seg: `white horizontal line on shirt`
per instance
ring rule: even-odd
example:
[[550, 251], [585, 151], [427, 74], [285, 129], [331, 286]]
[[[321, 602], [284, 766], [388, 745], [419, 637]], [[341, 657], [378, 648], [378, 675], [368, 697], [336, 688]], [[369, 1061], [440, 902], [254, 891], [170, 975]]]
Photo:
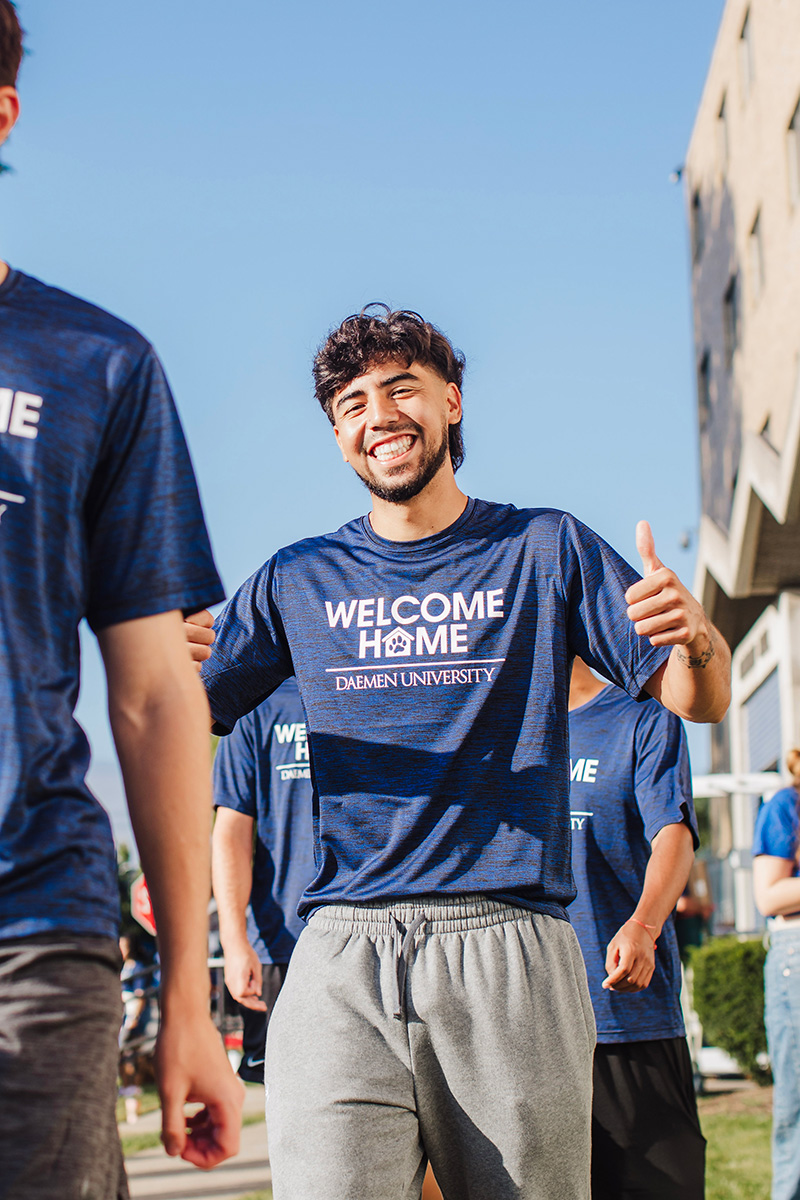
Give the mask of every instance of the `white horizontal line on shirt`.
[[0, 500], [16, 503], [23, 504], [25, 503], [25, 497], [23, 496], [5, 492], [6, 491], [0, 491]]
[[374, 665], [367, 665], [352, 667], [345, 667], [327, 668], [326, 673], [375, 670], [383, 671], [394, 668], [419, 668], [467, 666], [490, 663], [504, 663], [505, 658], [487, 659], [458, 660], [439, 662], [390, 662]]

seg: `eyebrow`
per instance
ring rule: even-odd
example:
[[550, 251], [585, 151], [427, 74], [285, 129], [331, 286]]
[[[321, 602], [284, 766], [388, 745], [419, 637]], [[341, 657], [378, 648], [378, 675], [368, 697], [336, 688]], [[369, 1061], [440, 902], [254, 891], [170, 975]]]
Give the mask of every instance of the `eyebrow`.
[[[419, 377], [409, 371], [394, 374], [380, 381], [378, 385], [381, 388], [386, 388], [400, 381], [407, 380], [419, 381]], [[355, 388], [341, 395], [335, 402], [333, 406], [337, 410], [344, 403], [349, 400], [362, 397], [366, 394], [364, 388]]]

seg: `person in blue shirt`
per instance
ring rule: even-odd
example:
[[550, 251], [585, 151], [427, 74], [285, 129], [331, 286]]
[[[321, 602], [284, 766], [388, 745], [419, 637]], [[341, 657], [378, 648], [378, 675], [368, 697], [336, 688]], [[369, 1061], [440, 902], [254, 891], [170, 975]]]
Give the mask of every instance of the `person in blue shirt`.
[[[292, 677], [250, 713], [241, 718], [230, 735], [220, 741], [214, 763], [214, 800], [216, 815], [212, 839], [212, 875], [225, 963], [225, 984], [241, 1007], [243, 1021], [243, 1056], [237, 1073], [247, 1082], [263, 1082], [266, 1037], [269, 1018], [286, 976], [290, 957], [304, 924], [297, 911], [304, 889], [315, 874], [312, 821], [312, 791], [306, 721], [296, 682]], [[442, 1196], [429, 1173], [424, 1185], [423, 1200]]]
[[444, 335], [417, 314], [380, 307], [350, 317], [329, 335], [314, 361], [316, 391], [343, 455], [373, 496], [370, 515], [279, 551], [242, 586], [211, 629], [207, 613], [187, 624], [218, 732], [227, 733], [288, 676], [296, 676], [306, 714], [314, 790], [315, 874], [300, 903], [306, 920], [268, 1030], [267, 1113], [275, 1192], [285, 1200], [343, 1200], [354, 1195], [418, 1196], [428, 1159], [445, 1196], [564, 1200], [588, 1195], [594, 1022], [579, 947], [565, 914], [574, 893], [570, 861], [567, 701], [571, 660], [577, 654], [638, 699], [651, 694], [689, 720], [720, 720], [729, 699], [729, 651], [686, 588], [657, 558], [647, 523], [637, 531], [645, 578], [640, 578], [603, 540], [566, 512], [489, 503], [461, 493], [454, 475], [463, 458], [461, 382], [464, 363]]
[[792, 779], [791, 786], [781, 789], [760, 807], [754, 832], [753, 869], [755, 901], [760, 911], [768, 919], [769, 945], [764, 971], [765, 989], [765, 1021], [770, 1062], [774, 1080], [772, 1143], [772, 1200], [800, 1200], [800, 1070], [798, 1066], [797, 1047], [800, 1040], [800, 973], [797, 964], [800, 960], [800, 878], [798, 874], [798, 856], [800, 852], [800, 750], [792, 749], [787, 756], [786, 765]]
[[698, 1120], [692, 1069], [680, 1004], [681, 970], [673, 912], [691, 869], [697, 838], [686, 737], [679, 719], [651, 699], [637, 705], [624, 691], [597, 678], [579, 657], [573, 663], [569, 700], [572, 860], [577, 895], [568, 912], [584, 958], [597, 1029], [592, 1114], [592, 1200], [703, 1200], [705, 1143]]
[[312, 822], [312, 790], [305, 716], [295, 679], [288, 679], [275, 693], [239, 721], [230, 736], [220, 741], [214, 763], [214, 801], [216, 812], [212, 841], [212, 875], [225, 963], [225, 982], [232, 997], [240, 1004], [244, 1023], [242, 1060], [238, 1075], [251, 1083], [264, 1081], [264, 1053], [268, 1019], [286, 975], [289, 959], [304, 924], [296, 912], [303, 892], [315, 873]]
[[[206, 768], [208, 706], [187, 656], [181, 614], [222, 598], [185, 442], [161, 366], [147, 340], [117, 318], [0, 262], [0, 1029], [0, 1179], [6, 1200], [128, 1195], [115, 1117], [120, 1001], [119, 902], [115, 856], [108, 817], [85, 784], [90, 748], [73, 715], [80, 683], [78, 626], [85, 617], [98, 637], [107, 675], [110, 714], [135, 833], [156, 909], [163, 970], [162, 1025], [157, 1052], [166, 1149], [209, 1167], [237, 1151], [242, 1097], [208, 1013], [206, 950], [210, 789]], [[22, 52], [22, 34], [14, 4], [0, 0], [0, 145], [6, 140], [20, 111], [16, 80]], [[182, 1104], [189, 1097], [206, 1105], [188, 1136]]]

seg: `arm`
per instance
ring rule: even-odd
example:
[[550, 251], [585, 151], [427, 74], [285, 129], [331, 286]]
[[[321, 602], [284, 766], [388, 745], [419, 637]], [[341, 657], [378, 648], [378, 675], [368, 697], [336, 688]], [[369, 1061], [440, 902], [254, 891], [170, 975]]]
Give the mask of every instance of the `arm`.
[[628, 614], [639, 636], [647, 637], [652, 646], [672, 646], [673, 650], [667, 662], [646, 682], [645, 689], [666, 707], [684, 719], [695, 722], [720, 722], [724, 716], [730, 702], [730, 651], [723, 637], [707, 618], [703, 609], [673, 571], [665, 567], [656, 555], [650, 526], [645, 521], [637, 524], [637, 545], [643, 561], [643, 578], [626, 591]]
[[253, 820], [251, 816], [220, 805], [217, 810], [212, 839], [212, 882], [218, 910], [220, 936], [225, 958], [225, 982], [232, 996], [237, 1002], [255, 1010], [266, 1011], [266, 1005], [260, 998], [262, 983], [261, 964], [248, 939], [246, 925], [246, 910], [252, 888]]
[[692, 833], [686, 824], [673, 824], [663, 827], [653, 839], [651, 856], [647, 866], [643, 889], [638, 903], [631, 916], [609, 943], [605, 965], [608, 975], [602, 987], [619, 992], [637, 992], [649, 986], [655, 967], [655, 944], [687, 881], [694, 857]]
[[791, 876], [796, 864], [793, 860], [767, 855], [759, 855], [753, 859], [753, 877], [755, 901], [760, 912], [765, 916], [774, 916], [800, 912], [800, 877]]
[[[162, 1103], [162, 1137], [168, 1154], [178, 1154], [202, 1167], [212, 1167], [238, 1151], [243, 1090], [229, 1067], [221, 1040], [209, 1016], [209, 979], [207, 965], [207, 908], [209, 893], [209, 832], [211, 804], [208, 740], [208, 705], [189, 660], [179, 612], [170, 612], [110, 626], [98, 634], [107, 674], [110, 718], [125, 783], [131, 819], [156, 914], [162, 969], [162, 1021], [157, 1047], [159, 1087]], [[183, 1102], [198, 1100], [207, 1106], [187, 1138]]]

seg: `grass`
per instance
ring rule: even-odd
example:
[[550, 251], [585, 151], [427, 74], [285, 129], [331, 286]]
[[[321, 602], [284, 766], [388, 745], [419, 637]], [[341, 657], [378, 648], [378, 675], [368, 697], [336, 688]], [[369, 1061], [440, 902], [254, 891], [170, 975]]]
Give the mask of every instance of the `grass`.
[[706, 1200], [769, 1200], [771, 1175], [770, 1144], [772, 1088], [757, 1089], [701, 1097], [698, 1104], [702, 1128], [707, 1141]]
[[273, 1193], [271, 1189], [268, 1189], [246, 1194], [247, 1195], [240, 1198], [240, 1200], [273, 1200]]
[[125, 1135], [120, 1138], [123, 1152], [125, 1157], [138, 1153], [142, 1151], [155, 1148], [161, 1145], [161, 1138], [160, 1131], [149, 1132]]

